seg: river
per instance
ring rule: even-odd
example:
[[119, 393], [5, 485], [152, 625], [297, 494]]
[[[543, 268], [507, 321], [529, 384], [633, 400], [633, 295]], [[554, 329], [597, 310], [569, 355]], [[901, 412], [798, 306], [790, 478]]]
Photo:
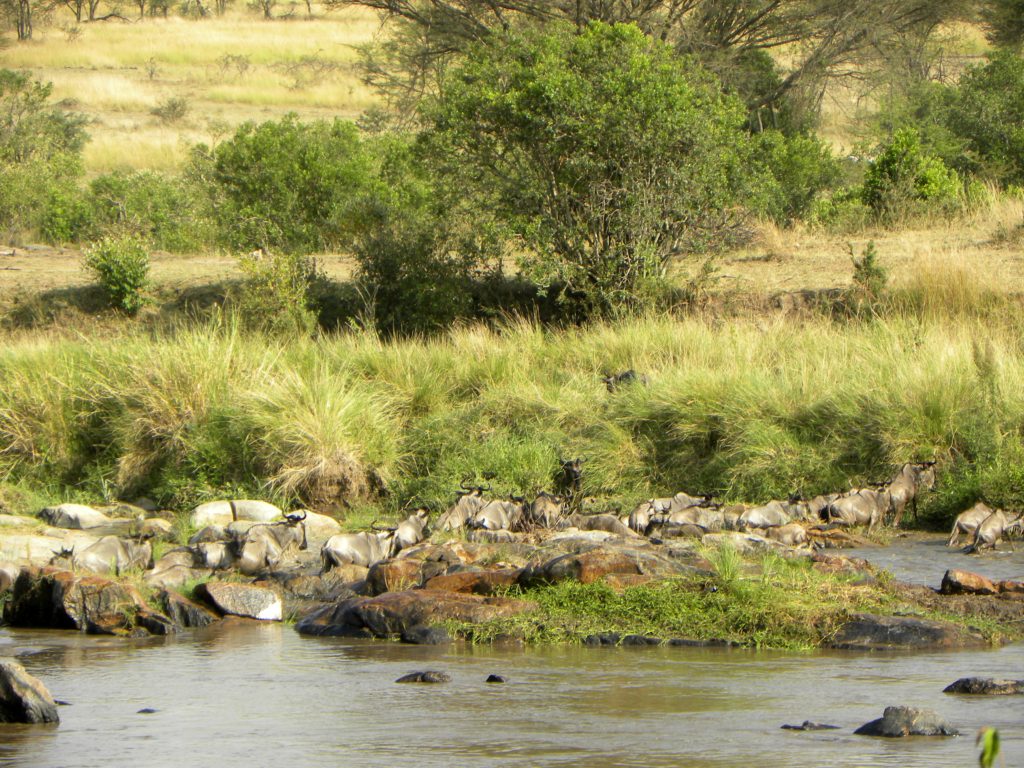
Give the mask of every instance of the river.
[[[1024, 697], [956, 697], [940, 693], [947, 684], [962, 676], [1024, 677], [1024, 644], [984, 651], [917, 654], [779, 653], [732, 649], [420, 646], [374, 641], [301, 637], [288, 625], [227, 621], [208, 629], [168, 639], [132, 641], [62, 632], [0, 630], [0, 656], [17, 656], [65, 705], [60, 726], [5, 726], [0, 732], [0, 765], [25, 768], [212, 765], [221, 768], [264, 766], [570, 766], [707, 766], [746, 768], [781, 766], [888, 766], [942, 768], [976, 765], [974, 734], [984, 724], [1001, 729], [1007, 766], [1024, 765]], [[854, 736], [852, 729], [878, 716], [889, 703], [934, 708], [964, 733], [961, 738], [888, 740]], [[901, 544], [871, 554], [926, 580], [913, 564], [923, 558], [930, 570], [946, 552]], [[423, 668], [448, 671], [453, 681], [442, 685], [396, 685], [395, 678]], [[840, 731], [786, 732], [779, 726], [807, 719], [841, 726]], [[491, 673], [507, 676], [507, 684], [484, 683]]]

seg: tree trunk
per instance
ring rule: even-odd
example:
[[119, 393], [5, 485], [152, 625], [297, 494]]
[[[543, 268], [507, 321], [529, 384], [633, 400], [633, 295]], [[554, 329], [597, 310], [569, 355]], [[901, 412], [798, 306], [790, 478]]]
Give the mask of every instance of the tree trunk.
[[31, 0], [18, 0], [17, 36], [19, 40], [28, 40], [32, 38], [33, 29], [32, 28], [32, 15]]

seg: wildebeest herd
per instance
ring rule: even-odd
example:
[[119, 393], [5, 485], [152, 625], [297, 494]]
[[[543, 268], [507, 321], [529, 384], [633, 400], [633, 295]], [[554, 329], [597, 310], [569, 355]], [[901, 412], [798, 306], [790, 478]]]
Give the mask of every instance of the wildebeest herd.
[[[461, 483], [455, 502], [434, 521], [433, 529], [444, 532], [466, 531], [470, 538], [492, 542], [515, 541], [519, 536], [540, 531], [572, 528], [605, 531], [626, 536], [642, 536], [657, 540], [725, 531], [747, 532], [793, 547], [810, 546], [815, 536], [837, 528], [865, 527], [870, 531], [881, 525], [899, 527], [909, 506], [916, 518], [918, 494], [935, 486], [935, 461], [905, 463], [888, 481], [805, 500], [796, 495], [757, 506], [721, 504], [710, 495], [676, 494], [670, 497], [645, 499], [627, 513], [594, 513], [592, 500], [581, 497], [582, 458], [562, 462], [559, 494], [542, 491], [531, 501], [512, 495], [506, 499], [490, 498], [491, 485]], [[333, 536], [320, 551], [325, 570], [348, 563], [367, 567], [427, 538], [429, 511], [422, 507], [395, 528]], [[954, 546], [962, 533], [970, 537], [966, 552], [996, 547], [1005, 535], [1024, 526], [1021, 514], [1014, 516], [980, 502], [957, 518], [948, 546]]]

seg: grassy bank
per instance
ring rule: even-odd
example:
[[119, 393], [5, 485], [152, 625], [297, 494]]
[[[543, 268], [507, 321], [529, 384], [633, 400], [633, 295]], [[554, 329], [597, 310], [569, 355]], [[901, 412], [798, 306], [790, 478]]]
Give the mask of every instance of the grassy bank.
[[[552, 332], [528, 322], [510, 322], [498, 328], [470, 326], [431, 340], [383, 341], [369, 333], [354, 333], [286, 343], [243, 332], [228, 319], [160, 337], [131, 330], [80, 340], [34, 334], [10, 337], [0, 356], [0, 468], [6, 504], [14, 509], [57, 498], [95, 499], [146, 494], [177, 508], [227, 494], [299, 498], [323, 510], [342, 504], [396, 510], [412, 498], [443, 507], [462, 477], [491, 477], [496, 492], [531, 493], [551, 486], [560, 457], [585, 456], [585, 493], [628, 505], [650, 494], [681, 490], [715, 492], [728, 499], [765, 500], [799, 490], [808, 495], [877, 479], [905, 460], [934, 457], [940, 461], [940, 488], [925, 499], [924, 512], [942, 523], [982, 493], [993, 503], [1019, 506], [1024, 452], [1024, 356], [1014, 312], [995, 319], [907, 317], [854, 322], [809, 316], [734, 319], [654, 317]], [[648, 374], [651, 384], [608, 393], [599, 379], [602, 372], [630, 369]]]

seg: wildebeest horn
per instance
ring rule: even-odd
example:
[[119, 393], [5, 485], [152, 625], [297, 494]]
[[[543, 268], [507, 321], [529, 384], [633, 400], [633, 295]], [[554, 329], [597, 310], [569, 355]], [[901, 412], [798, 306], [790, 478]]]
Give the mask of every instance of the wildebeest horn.
[[525, 496], [517, 496], [510, 493], [509, 496], [510, 500], [520, 504], [525, 502]]
[[298, 512], [294, 512], [285, 514], [285, 521], [290, 525], [297, 525], [307, 518], [307, 510], [301, 510]]
[[477, 490], [482, 493], [486, 492], [490, 492], [492, 490], [492, 486], [489, 484], [485, 485], [481, 485], [476, 487], [476, 491]]

